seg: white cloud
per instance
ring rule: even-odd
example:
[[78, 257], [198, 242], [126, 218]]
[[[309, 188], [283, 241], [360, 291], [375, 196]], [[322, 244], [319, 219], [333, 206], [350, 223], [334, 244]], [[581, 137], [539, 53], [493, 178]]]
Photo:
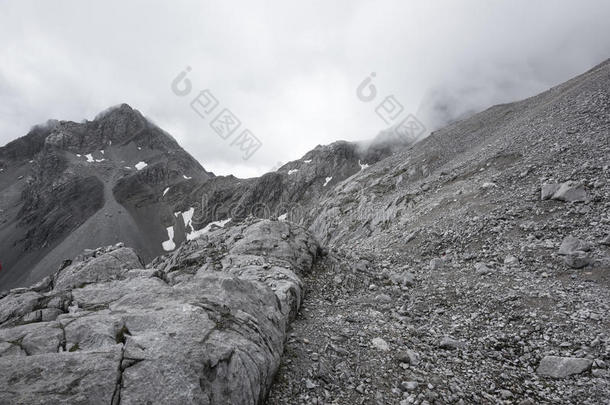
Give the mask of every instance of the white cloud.
[[[610, 18], [610, 4], [606, 1], [434, 1], [335, 1], [290, 2], [271, 0], [260, 3], [248, 2], [179, 1], [168, 3], [141, 1], [80, 1], [38, 2], [27, 0], [0, 4], [0, 145], [25, 134], [32, 125], [54, 118], [75, 120], [90, 119], [108, 106], [126, 102], [143, 112], [172, 135], [207, 168], [218, 174], [234, 174], [246, 177], [263, 173], [280, 162], [299, 158], [312, 147], [339, 139], [357, 140], [372, 137], [386, 125], [374, 114], [374, 103], [362, 103], [355, 95], [356, 86], [373, 71], [379, 96], [394, 94], [410, 113], [418, 111], [423, 100], [428, 106], [443, 100], [453, 115], [532, 95], [582, 72], [610, 56], [610, 36], [606, 25]], [[186, 65], [193, 67], [190, 77], [196, 90], [210, 89], [224, 107], [229, 108], [264, 144], [247, 162], [233, 145], [217, 136], [188, 106], [188, 99], [179, 98], [170, 91], [170, 82]], [[432, 127], [438, 118], [420, 109], [421, 117]]]

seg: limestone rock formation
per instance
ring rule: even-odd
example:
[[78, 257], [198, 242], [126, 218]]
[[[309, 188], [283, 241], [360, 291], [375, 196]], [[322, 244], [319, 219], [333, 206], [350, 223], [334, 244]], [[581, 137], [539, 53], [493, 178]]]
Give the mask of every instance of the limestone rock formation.
[[[20, 285], [0, 295], [0, 403], [69, 403], [326, 404], [605, 403], [610, 396], [610, 342], [608, 316], [610, 309], [610, 136], [610, 60], [575, 78], [529, 99], [493, 107], [438, 130], [414, 144], [388, 145], [386, 136], [368, 146], [343, 142], [322, 146], [260, 178], [245, 180], [203, 172], [159, 128], [136, 129], [140, 116], [124, 105], [87, 124], [54, 122], [0, 149], [0, 254], [10, 256], [8, 273], [3, 265], [0, 287]], [[108, 229], [125, 239], [122, 245], [110, 237], [104, 249], [88, 243], [105, 239]], [[12, 278], [16, 257], [30, 282]], [[129, 160], [132, 169], [121, 169], [120, 160]], [[81, 155], [92, 146], [105, 150]]]
[[181, 247], [171, 254], [155, 261], [154, 266], [145, 269], [131, 248], [109, 247], [96, 255], [68, 265], [37, 289], [25, 288], [13, 290], [0, 301], [0, 403], [133, 404], [154, 403], [207, 404], [260, 404], [264, 401], [280, 361], [288, 325], [297, 313], [303, 294], [302, 275], [310, 271], [320, 249], [312, 236], [302, 228], [285, 222], [250, 220], [209, 233]]

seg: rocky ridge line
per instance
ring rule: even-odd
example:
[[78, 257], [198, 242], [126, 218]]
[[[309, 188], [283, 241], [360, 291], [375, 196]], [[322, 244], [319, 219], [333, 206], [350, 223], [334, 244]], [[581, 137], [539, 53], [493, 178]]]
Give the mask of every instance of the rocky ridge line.
[[13, 289], [0, 300], [0, 387], [0, 403], [140, 404], [145, 403], [218, 404], [259, 404], [264, 402], [282, 354], [287, 326], [297, 313], [302, 297], [302, 275], [310, 270], [320, 249], [309, 233], [297, 226], [285, 222], [249, 220], [215, 231], [184, 245], [170, 255], [156, 259], [148, 268], [144, 268], [133, 250], [120, 245], [88, 252], [32, 288]]

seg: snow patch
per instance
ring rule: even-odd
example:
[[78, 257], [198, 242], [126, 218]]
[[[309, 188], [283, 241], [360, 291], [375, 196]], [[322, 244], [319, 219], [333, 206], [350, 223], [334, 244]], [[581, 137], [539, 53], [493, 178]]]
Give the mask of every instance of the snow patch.
[[185, 230], [189, 231], [188, 230], [189, 226], [193, 232], [194, 230], [192, 226], [192, 218], [194, 214], [194, 207], [191, 207], [188, 211], [184, 212], [181, 213], [183, 218], [183, 221], [185, 225]]
[[358, 163], [360, 166], [360, 170], [368, 169], [367, 168], [371, 165], [367, 164], [362, 164], [359, 159]]
[[163, 196], [165, 196], [170, 189], [170, 187], [167, 187], [163, 192]]
[[279, 216], [278, 219], [280, 221], [286, 221], [287, 217], [288, 214], [286, 213], [284, 214]]
[[162, 246], [165, 251], [171, 251], [175, 249], [176, 245], [173, 239], [174, 237], [174, 230], [173, 226], [172, 226], [165, 228], [167, 229], [168, 239], [167, 241], [162, 242]]
[[291, 175], [299, 171], [297, 170], [299, 169], [293, 169], [288, 171], [288, 175]]
[[323, 186], [325, 187], [332, 179], [332, 177], [326, 177], [325, 180], [325, 182]]
[[94, 161], [94, 157], [93, 159], [92, 154], [88, 154], [84, 156], [86, 157], [88, 163], [93, 163]]
[[304, 163], [308, 163], [307, 164], [312, 162], [312, 159], [308, 159], [310, 160], [304, 160]]
[[231, 218], [229, 218], [225, 220], [215, 221], [208, 224], [203, 228], [199, 230], [188, 233], [186, 236], [189, 241], [197, 238], [206, 233], [210, 231], [213, 226], [215, 226], [223, 228], [227, 223], [231, 221]]
[[186, 211], [184, 212], [176, 212], [173, 214], [177, 217], [182, 216], [186, 233], [186, 239], [190, 241], [195, 239], [208, 232], [215, 226], [220, 227], [224, 227], [232, 219], [230, 218], [223, 220], [211, 222], [201, 229], [195, 230], [192, 224], [192, 220], [195, 210], [193, 206]]
[[191, 178], [193, 177], [189, 177], [185, 175], [183, 175], [183, 178], [187, 180], [193, 179]]
[[148, 166], [148, 164], [142, 161], [140, 162], [138, 162], [135, 166], [135, 167], [137, 170], [141, 170]]

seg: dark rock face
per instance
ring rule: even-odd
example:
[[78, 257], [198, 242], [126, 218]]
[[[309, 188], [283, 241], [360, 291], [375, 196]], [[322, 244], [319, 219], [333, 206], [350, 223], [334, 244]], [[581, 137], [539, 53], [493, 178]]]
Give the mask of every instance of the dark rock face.
[[95, 120], [82, 123], [50, 121], [44, 126], [35, 127], [28, 135], [0, 148], [0, 189], [7, 197], [0, 200], [0, 261], [4, 268], [0, 276], [0, 289], [28, 285], [51, 273], [67, 258], [75, 256], [83, 249], [121, 242], [135, 249], [146, 262], [177, 247], [186, 240], [194, 238], [198, 231], [209, 223], [230, 218], [243, 219], [251, 215], [268, 219], [283, 219], [305, 223], [312, 206], [335, 185], [370, 165], [388, 156], [398, 147], [408, 145], [388, 142], [385, 138], [365, 145], [341, 141], [327, 146], [318, 146], [299, 160], [286, 164], [276, 172], [252, 179], [239, 179], [232, 176], [217, 177], [207, 172], [166, 133], [146, 120], [139, 112], [124, 104], [98, 115]]
[[50, 191], [44, 188], [31, 187], [25, 191], [26, 195], [23, 208], [20, 213], [21, 225], [28, 226], [28, 231], [22, 240], [25, 252], [41, 247], [50, 242], [65, 235], [84, 223], [86, 219], [104, 206], [104, 184], [97, 178], [92, 176], [85, 178], [66, 179], [64, 183]]
[[302, 228], [288, 223], [250, 220], [208, 234], [181, 247], [167, 257], [159, 259], [150, 267], [144, 269], [132, 249], [116, 246], [86, 254], [35, 288], [15, 290], [0, 300], [0, 365], [0, 383], [4, 388], [0, 393], [1, 403], [106, 403], [259, 404], [264, 402], [282, 354], [287, 327], [300, 306], [303, 286], [300, 276], [310, 271], [319, 249], [314, 239]]
[[[79, 253], [82, 249], [123, 242], [137, 250], [147, 261], [164, 252], [161, 243], [165, 237], [165, 224], [172, 215], [173, 207], [158, 203], [164, 189], [172, 185], [185, 182], [187, 177], [199, 182], [212, 177], [166, 133], [146, 120], [139, 112], [126, 105], [122, 105], [97, 116], [95, 120], [78, 123], [62, 121], [49, 121], [46, 125], [33, 128], [28, 135], [0, 148], [0, 261], [3, 267], [0, 277], [0, 289], [31, 284], [56, 270], [62, 261]], [[148, 214], [151, 209], [166, 214], [151, 219]]]
[[283, 219], [305, 224], [311, 216], [312, 209], [339, 183], [364, 170], [369, 166], [389, 156], [398, 148], [406, 148], [409, 144], [405, 142], [399, 144], [373, 140], [367, 144], [340, 141], [326, 146], [318, 146], [298, 160], [286, 164], [274, 172], [265, 174], [259, 178], [241, 180], [233, 178], [215, 178], [203, 183], [200, 189], [196, 192], [197, 200], [205, 202], [205, 206], [199, 206], [195, 213], [195, 223], [204, 225], [212, 221], [227, 218], [244, 218], [250, 215], [262, 218]]

